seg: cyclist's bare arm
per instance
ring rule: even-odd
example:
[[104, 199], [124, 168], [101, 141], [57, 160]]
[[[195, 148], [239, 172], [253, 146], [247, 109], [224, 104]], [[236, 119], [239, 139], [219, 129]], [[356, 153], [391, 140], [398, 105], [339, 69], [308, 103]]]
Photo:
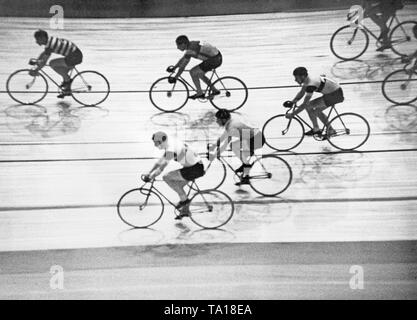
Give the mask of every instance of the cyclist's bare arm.
[[37, 60], [38, 60], [38, 62], [36, 70], [39, 70], [43, 68], [48, 60], [51, 54], [49, 51], [45, 50], [39, 56]]
[[183, 56], [174, 67], [174, 69], [179, 68], [177, 74], [176, 73], [175, 78], [179, 78], [190, 61], [191, 59], [191, 57], [187, 55]]
[[156, 176], [160, 175], [165, 168], [168, 164], [168, 162], [166, 159], [162, 158], [158, 160], [149, 172], [148, 175], [150, 179], [154, 179]]
[[305, 95], [305, 96], [304, 100], [302, 104], [298, 106], [296, 110], [295, 109], [293, 114], [296, 115], [303, 111], [309, 104], [313, 93], [307, 92]]

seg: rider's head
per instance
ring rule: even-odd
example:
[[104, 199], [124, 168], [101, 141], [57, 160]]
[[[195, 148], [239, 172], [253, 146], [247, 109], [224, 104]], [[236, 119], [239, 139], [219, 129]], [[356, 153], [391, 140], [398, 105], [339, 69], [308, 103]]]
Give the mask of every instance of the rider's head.
[[157, 131], [159, 132], [155, 132], [152, 136], [152, 141], [153, 141], [155, 146], [160, 149], [165, 149], [167, 144], [168, 138], [166, 133], [161, 131]]
[[48, 40], [48, 36], [47, 32], [41, 29], [38, 29], [34, 34], [35, 40], [36, 38], [36, 43], [39, 45], [44, 45], [46, 44]]
[[417, 24], [415, 24], [412, 30], [413, 30], [414, 37], [417, 38]]
[[221, 109], [217, 111], [215, 115], [217, 124], [220, 126], [224, 126], [227, 122], [228, 121], [230, 120], [231, 116], [230, 112], [226, 109]]
[[176, 38], [176, 44], [178, 49], [182, 51], [186, 50], [187, 47], [189, 43], [189, 41], [188, 37], [184, 35], [181, 35]]
[[295, 77], [295, 81], [300, 84], [304, 82], [304, 81], [308, 75], [307, 69], [304, 67], [296, 67], [293, 72], [293, 76]]

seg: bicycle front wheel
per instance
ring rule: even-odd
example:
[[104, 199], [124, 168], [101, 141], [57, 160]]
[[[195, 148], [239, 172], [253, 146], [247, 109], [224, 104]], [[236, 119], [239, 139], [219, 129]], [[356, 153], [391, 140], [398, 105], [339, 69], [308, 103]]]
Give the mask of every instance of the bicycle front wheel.
[[183, 81], [179, 79], [173, 84], [168, 82], [169, 77], [163, 77], [154, 82], [151, 87], [149, 92], [149, 96], [152, 104], [158, 109], [164, 112], [173, 112], [177, 111], [183, 107], [187, 103], [189, 95], [189, 91], [187, 85]]
[[328, 142], [333, 146], [338, 149], [343, 151], [354, 150], [358, 148], [364, 144], [368, 140], [370, 133], [370, 128], [369, 124], [366, 119], [362, 116], [354, 113], [344, 113], [337, 116], [331, 120], [328, 127], [332, 127], [336, 132], [335, 134], [328, 138]]
[[288, 163], [283, 159], [274, 155], [265, 155], [259, 158], [253, 163], [249, 172], [250, 180], [250, 185], [254, 191], [264, 196], [275, 196], [285, 191], [290, 185], [292, 181], [292, 170]]
[[71, 85], [71, 93], [74, 100], [81, 104], [85, 106], [95, 106], [105, 101], [110, 93], [110, 86], [108, 81], [103, 75], [98, 72], [94, 71], [82, 71], [75, 76], [72, 80]]
[[217, 79], [212, 85], [212, 87], [220, 91], [220, 94], [214, 96], [210, 101], [213, 106], [218, 109], [226, 109], [230, 111], [234, 111], [241, 108], [246, 102], [248, 98], [248, 90], [244, 82], [239, 79], [235, 77], [228, 76]]
[[389, 74], [384, 80], [382, 84], [382, 92], [385, 98], [389, 101], [395, 104], [409, 104], [417, 100], [417, 72], [408, 72], [403, 69], [401, 70], [397, 70]]
[[291, 121], [285, 117], [286, 116], [282, 114], [273, 117], [268, 120], [264, 125], [262, 131], [265, 137], [265, 143], [271, 148], [277, 151], [288, 151], [295, 148], [303, 141], [304, 137], [304, 127], [300, 121], [296, 118], [293, 118]]
[[118, 214], [121, 220], [128, 225], [135, 228], [146, 228], [156, 223], [162, 216], [164, 208], [162, 200], [158, 194], [148, 189], [137, 188], [128, 191], [121, 197], [117, 204], [117, 208]]
[[393, 52], [401, 56], [406, 55], [410, 55], [416, 51], [417, 45], [417, 40], [413, 34], [413, 28], [417, 25], [417, 21], [404, 21], [393, 28], [390, 34], [391, 48]]
[[38, 75], [34, 77], [29, 74], [30, 69], [22, 69], [16, 71], [9, 76], [6, 83], [6, 88], [7, 92], [12, 99], [18, 103], [26, 105], [31, 104], [35, 104], [41, 101], [46, 95], [48, 91], [48, 85], [47, 81], [43, 75], [39, 73]]
[[204, 191], [200, 191], [194, 195], [189, 206], [190, 217], [193, 222], [204, 229], [215, 229], [223, 226], [230, 221], [234, 213], [234, 204], [230, 197], [225, 193], [218, 190], [206, 190]]
[[333, 54], [340, 59], [345, 60], [352, 60], [356, 59], [362, 55], [367, 49], [369, 45], [369, 37], [367, 33], [361, 28], [357, 27], [351, 27], [350, 24], [342, 27], [335, 31], [331, 38], [330, 43], [330, 48]]

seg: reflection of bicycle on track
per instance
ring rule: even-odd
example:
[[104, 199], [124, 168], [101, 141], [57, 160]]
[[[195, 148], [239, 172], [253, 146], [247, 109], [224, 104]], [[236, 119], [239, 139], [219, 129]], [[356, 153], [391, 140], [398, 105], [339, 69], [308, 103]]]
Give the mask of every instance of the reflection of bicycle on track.
[[[119, 200], [117, 204], [117, 210], [119, 216], [123, 222], [135, 228], [146, 228], [156, 223], [162, 217], [164, 210], [164, 203], [162, 197], [175, 208], [176, 205], [154, 186], [156, 180], [152, 180], [146, 188], [147, 181], [140, 187], [127, 191]], [[195, 180], [190, 182], [187, 197], [188, 199], [193, 189], [196, 193], [192, 196], [188, 205], [189, 215], [190, 219], [201, 228], [210, 229], [220, 228], [230, 221], [234, 212], [234, 204], [230, 197], [225, 193], [218, 190], [203, 190], [199, 188]], [[178, 216], [176, 209], [174, 213]], [[145, 181], [144, 176], [141, 179]]]
[[392, 72], [383, 80], [382, 87], [382, 92], [385, 98], [389, 101], [395, 104], [410, 104], [417, 100], [417, 58], [405, 64], [403, 68]]
[[[219, 77], [215, 68], [209, 78], [212, 87], [207, 86], [204, 92], [205, 97], [197, 100], [201, 102], [209, 101], [216, 109], [227, 109], [231, 111], [237, 110], [243, 106], [247, 100], [248, 96], [248, 90], [244, 82], [236, 77], [229, 76]], [[190, 96], [190, 91], [196, 91], [196, 88], [181, 76], [176, 80], [172, 78], [173, 72], [169, 76], [160, 78], [153, 83], [149, 92], [150, 99], [153, 105], [158, 109], [165, 112], [175, 112], [185, 106]], [[218, 92], [212, 92], [212, 88], [216, 88]]]
[[[57, 86], [58, 92], [63, 93], [62, 88], [49, 74], [42, 69], [38, 70], [37, 76], [30, 75], [31, 69], [21, 69], [12, 73], [9, 77], [6, 84], [6, 88], [9, 95], [12, 99], [21, 104], [35, 104], [44, 99], [48, 92], [49, 88], [47, 78]], [[106, 100], [110, 92], [110, 86], [108, 81], [101, 73], [94, 71], [78, 71], [75, 67], [70, 71], [71, 82], [70, 86], [71, 96], [79, 103], [86, 106], [91, 105], [97, 105]], [[39, 61], [36, 59], [31, 59], [29, 65], [38, 65]]]
[[[292, 179], [292, 170], [288, 163], [283, 159], [274, 154], [262, 155], [258, 155], [254, 154], [251, 158], [249, 174], [249, 184], [255, 192], [263, 196], [275, 196], [282, 193], [290, 186]], [[243, 172], [236, 172], [225, 155], [217, 155], [217, 157], [208, 163], [206, 170], [205, 176], [199, 178], [204, 186], [211, 189], [218, 189], [224, 182], [226, 178], [227, 172], [226, 166], [230, 168], [239, 181], [241, 181]], [[213, 148], [212, 145], [208, 144], [206, 149], [209, 151]], [[206, 172], [210, 169], [208, 173]]]
[[[375, 35], [369, 28], [364, 25], [359, 17], [348, 14], [347, 20], [351, 22], [349, 25], [346, 25], [336, 30], [332, 36], [330, 42], [330, 48], [333, 54], [340, 59], [345, 60], [352, 60], [356, 59], [365, 53], [369, 45], [369, 35], [375, 38], [377, 46], [383, 46], [383, 40]], [[417, 22], [415, 21], [405, 21], [401, 22], [395, 14], [389, 19], [388, 28], [391, 30], [388, 36], [392, 51], [396, 54], [401, 56], [410, 54], [415, 51], [417, 40], [413, 35], [413, 29]]]
[[[368, 121], [361, 115], [354, 113], [343, 113], [339, 114], [334, 104], [327, 115], [328, 126], [333, 128], [335, 132], [331, 134], [327, 134], [326, 125], [324, 125], [321, 131], [325, 134], [316, 134], [312, 136], [319, 141], [326, 140], [334, 147], [343, 151], [356, 149], [363, 145], [369, 137], [370, 133], [370, 127]], [[298, 114], [288, 119], [287, 115], [293, 113], [297, 106], [295, 103], [287, 110], [286, 114], [281, 114], [271, 117], [264, 125], [262, 131], [266, 139], [265, 143], [271, 148], [277, 151], [288, 151], [293, 149], [299, 145], [303, 140], [305, 135], [305, 126], [313, 130], [310, 124], [306, 121]], [[330, 119], [334, 109], [336, 116]]]

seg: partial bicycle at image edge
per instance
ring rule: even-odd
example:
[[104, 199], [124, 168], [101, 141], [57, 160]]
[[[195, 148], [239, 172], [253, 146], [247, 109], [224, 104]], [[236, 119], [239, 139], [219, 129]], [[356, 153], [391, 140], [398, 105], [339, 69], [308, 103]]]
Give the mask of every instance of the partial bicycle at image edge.
[[417, 57], [414, 62], [406, 63], [402, 69], [396, 70], [387, 75], [383, 81], [381, 88], [383, 96], [389, 101], [397, 105], [405, 105], [410, 104], [417, 101]]
[[[353, 60], [358, 58], [364, 54], [370, 44], [369, 35], [376, 39], [377, 46], [382, 44], [382, 40], [378, 37], [358, 19], [353, 23], [341, 27], [334, 32], [330, 40], [330, 49], [335, 56], [342, 60]], [[389, 25], [390, 32], [388, 36], [390, 43], [390, 49], [396, 54], [400, 56], [405, 56], [410, 54], [416, 50], [417, 39], [415, 39], [412, 30], [417, 25], [417, 21], [405, 21], [401, 22], [395, 14], [390, 18]], [[391, 30], [394, 21], [396, 22], [396, 26]], [[350, 16], [348, 14], [348, 20], [350, 20]]]
[[[7, 92], [12, 99], [17, 102], [25, 105], [38, 103], [45, 98], [49, 90], [48, 79], [58, 88], [58, 92], [63, 94], [61, 86], [44, 70], [40, 69], [35, 76], [30, 75], [33, 69], [19, 69], [11, 74], [8, 78], [6, 84], [6, 88]], [[105, 101], [109, 95], [110, 91], [110, 85], [105, 76], [98, 72], [92, 70], [78, 71], [75, 66], [70, 72], [71, 81], [70, 86], [70, 94], [75, 101], [85, 106], [95, 106]], [[38, 65], [38, 59], [30, 59], [29, 65]], [[76, 75], [72, 76], [73, 72]]]

